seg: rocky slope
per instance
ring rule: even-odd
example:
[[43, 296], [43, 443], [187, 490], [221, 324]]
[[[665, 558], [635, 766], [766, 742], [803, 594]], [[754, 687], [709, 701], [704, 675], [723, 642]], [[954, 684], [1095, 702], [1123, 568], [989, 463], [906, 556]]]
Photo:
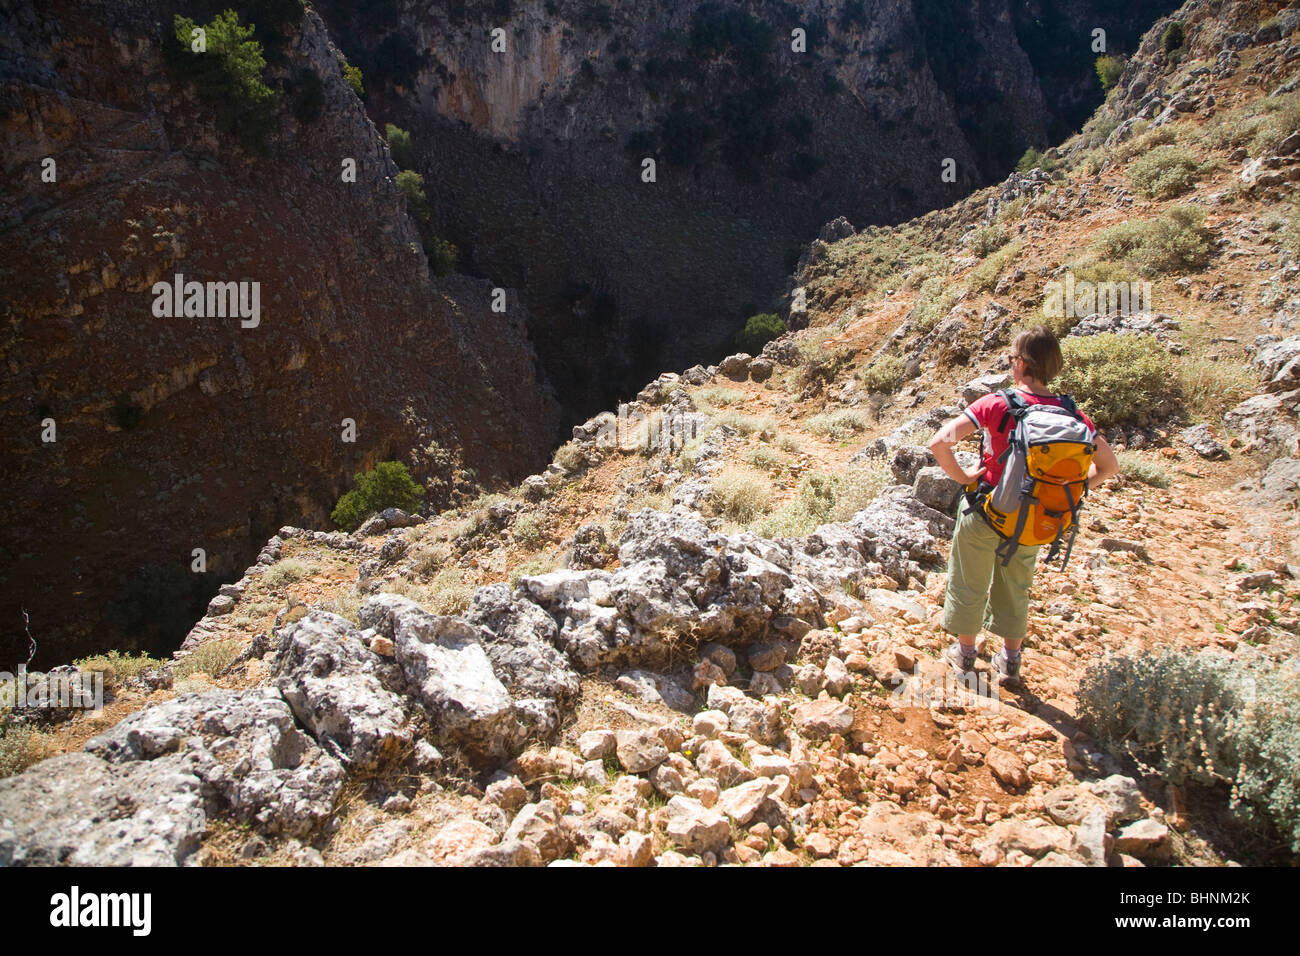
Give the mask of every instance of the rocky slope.
[[[251, 155], [217, 127], [211, 105], [196, 98], [183, 69], [168, 71], [160, 46], [175, 4], [113, 3], [6, 4], [0, 60], [5, 188], [0, 200], [0, 309], [5, 319], [0, 425], [8, 436], [0, 526], [0, 659], [9, 664], [27, 658], [19, 605], [27, 608], [45, 667], [93, 649], [173, 648], [221, 582], [236, 578], [269, 534], [286, 521], [321, 523], [354, 472], [381, 459], [408, 459], [418, 475], [452, 484], [466, 467], [485, 481], [515, 479], [537, 465], [558, 419], [547, 387], [536, 372], [517, 299], [503, 315], [489, 310], [492, 283], [456, 276], [432, 281], [417, 233], [392, 182], [397, 168], [342, 74], [339, 53], [312, 11], [293, 27], [269, 73], [287, 98], [271, 126], [268, 157]], [[254, 328], [237, 317], [157, 317], [152, 284], [180, 273], [188, 280], [260, 283], [260, 321]], [[300, 120], [291, 105], [309, 71], [322, 83], [318, 118]], [[434, 468], [424, 450], [435, 442], [451, 454]], [[193, 548], [206, 552], [207, 572], [191, 574]], [[356, 182], [341, 179], [345, 157], [356, 162]], [[344, 419], [355, 421], [356, 442], [343, 441]], [[55, 160], [55, 182], [42, 179], [46, 157]]]
[[[519, 287], [533, 315], [533, 338], [571, 421], [625, 399], [660, 370], [717, 360], [750, 314], [771, 310], [799, 250], [825, 221], [842, 214], [856, 224], [891, 222], [942, 205], [1006, 174], [1029, 144], [1042, 147], [1083, 120], [1101, 98], [1090, 48], [1092, 28], [1105, 27], [1111, 51], [1126, 50], [1173, 2], [985, 3], [890, 2], [600, 3], [541, 0], [356, 4], [325, 1], [321, 13], [367, 77], [372, 114], [412, 131], [439, 232], [457, 243], [471, 267]], [[657, 161], [656, 182], [641, 181], [646, 157]], [[791, 50], [795, 29], [805, 30], [806, 53]], [[503, 30], [505, 50], [492, 48], [495, 29]], [[951, 179], [941, 176], [946, 158], [955, 162]]]
[[[1291, 184], [1300, 173], [1300, 11], [1192, 0], [1178, 13], [1188, 32], [1180, 58], [1143, 46], [1102, 115], [1059, 149], [1060, 167], [1012, 177], [960, 204], [888, 231], [830, 223], [793, 280], [807, 290], [810, 327], [713, 366], [660, 375], [628, 406], [581, 424], [548, 468], [512, 489], [427, 519], [389, 510], [350, 535], [283, 527], [239, 581], [227, 586], [173, 662], [118, 662], [113, 697], [101, 715], [57, 715], [26, 723], [28, 756], [49, 758], [0, 783], [0, 862], [360, 865], [1145, 865], [1292, 862], [1285, 836], [1230, 819], [1223, 792], [1181, 785], [1093, 738], [1080, 679], [1107, 656], [1161, 648], [1236, 666], [1255, 660], [1294, 661], [1300, 631], [1296, 420], [1300, 246]], [[930, 462], [924, 440], [962, 405], [1004, 384], [1008, 335], [1043, 306], [1047, 281], [1106, 262], [1136, 271], [1164, 259], [1087, 259], [1117, 222], [1155, 229], [1179, 204], [1203, 208], [1209, 237], [1196, 264], [1158, 272], [1152, 314], [1088, 313], [1065, 324], [1071, 351], [1092, 343], [1141, 342], [1177, 389], [1144, 420], [1104, 424], [1125, 470], [1090, 498], [1071, 566], [1037, 571], [1023, 690], [954, 687], [937, 658], [949, 639], [938, 626], [953, 486]], [[1140, 158], [1162, 145], [1197, 151], [1194, 174], [1175, 195], [1150, 196]], [[977, 235], [995, 226], [1008, 234], [1005, 245], [976, 254]], [[1106, 386], [1079, 398], [1100, 415]]]

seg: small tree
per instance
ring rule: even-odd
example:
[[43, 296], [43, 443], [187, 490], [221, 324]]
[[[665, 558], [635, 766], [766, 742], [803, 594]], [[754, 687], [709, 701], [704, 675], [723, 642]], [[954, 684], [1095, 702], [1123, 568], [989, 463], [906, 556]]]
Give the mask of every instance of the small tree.
[[1104, 93], [1108, 93], [1118, 81], [1124, 69], [1124, 63], [1120, 58], [1109, 56], [1102, 56], [1097, 59], [1095, 65], [1097, 75]]
[[423, 243], [429, 263], [431, 269], [436, 276], [446, 276], [455, 270], [458, 254], [458, 248], [449, 241], [436, 237], [427, 237]]
[[355, 488], [341, 496], [331, 514], [331, 519], [336, 526], [345, 531], [355, 531], [369, 515], [390, 507], [411, 511], [420, 505], [425, 491], [424, 487], [415, 483], [404, 464], [397, 461], [379, 462], [372, 471], [354, 475]]
[[1185, 30], [1182, 22], [1176, 20], [1169, 23], [1162, 34], [1161, 45], [1162, 51], [1166, 54], [1170, 54], [1182, 48], [1185, 42]]
[[[261, 77], [266, 64], [262, 46], [253, 36], [255, 28], [241, 26], [238, 15], [232, 10], [225, 10], [201, 28], [192, 19], [178, 15], [173, 20], [173, 43], [168, 46], [169, 60], [194, 87], [201, 101], [213, 111], [220, 132], [237, 132], [242, 147], [251, 152], [268, 153], [267, 138], [273, 125], [279, 97]], [[203, 38], [202, 48], [194, 49], [199, 36]]]
[[343, 73], [346, 81], [358, 97], [362, 97], [365, 91], [363, 83], [362, 72], [359, 68], [345, 62], [343, 64]]
[[750, 316], [745, 326], [735, 337], [736, 346], [741, 350], [756, 355], [767, 342], [786, 332], [786, 326], [779, 316], [773, 313], [761, 313]]
[[391, 123], [387, 123], [385, 135], [394, 160], [399, 167], [405, 170], [411, 169], [415, 166], [413, 143], [411, 134]]
[[421, 221], [428, 221], [430, 217], [430, 211], [426, 195], [423, 187], [424, 181], [422, 175], [412, 170], [402, 170], [397, 176], [395, 181], [398, 189], [410, 204], [413, 214]]

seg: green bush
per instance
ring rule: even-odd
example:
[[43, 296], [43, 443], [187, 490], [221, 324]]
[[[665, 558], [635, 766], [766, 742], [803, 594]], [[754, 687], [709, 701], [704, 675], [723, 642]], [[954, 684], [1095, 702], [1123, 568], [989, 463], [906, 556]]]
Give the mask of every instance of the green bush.
[[546, 514], [537, 512], [533, 512], [523, 515], [516, 519], [513, 526], [513, 536], [516, 542], [526, 548], [532, 549], [545, 539], [547, 532], [546, 523]]
[[1060, 160], [1048, 157], [1040, 150], [1032, 146], [1027, 149], [1018, 162], [1016, 168], [1017, 172], [1023, 174], [1035, 169], [1041, 169], [1045, 172], [1051, 173], [1061, 165]]
[[410, 133], [391, 123], [387, 123], [385, 127], [385, 136], [395, 163], [403, 170], [412, 169], [415, 164], [415, 158], [412, 138]]
[[[224, 133], [234, 132], [245, 150], [266, 154], [270, 151], [267, 142], [278, 104], [278, 96], [263, 80], [262, 74], [267, 64], [261, 44], [253, 38], [254, 28], [241, 26], [237, 12], [226, 9], [202, 28], [191, 19], [177, 14], [173, 20], [175, 45], [168, 46], [170, 62], [194, 87], [201, 101], [214, 115], [218, 130]], [[192, 45], [196, 29], [203, 29], [206, 47], [202, 52], [195, 52]]]
[[1061, 343], [1065, 366], [1056, 388], [1071, 395], [1100, 427], [1129, 423], [1141, 426], [1149, 425], [1172, 412], [1178, 397], [1177, 378], [1170, 375], [1171, 356], [1160, 343], [1151, 336], [1102, 333], [1097, 335], [1067, 338]]
[[1135, 656], [1109, 655], [1085, 671], [1077, 695], [1081, 723], [1104, 744], [1124, 752], [1177, 786], [1188, 782], [1229, 787], [1229, 807], [1249, 824], [1264, 817], [1279, 830], [1295, 851], [1300, 852], [1300, 676], [1294, 656], [1278, 661], [1256, 651], [1244, 650], [1234, 658], [1222, 652], [1167, 650]]
[[1110, 56], [1100, 56], [1095, 63], [1095, 69], [1104, 94], [1108, 93], [1118, 81], [1124, 69], [1124, 64], [1121, 59]]
[[331, 519], [338, 528], [350, 532], [356, 530], [369, 515], [390, 507], [413, 511], [419, 506], [425, 489], [414, 482], [404, 464], [397, 461], [379, 462], [372, 471], [354, 475], [355, 488], [342, 495], [331, 514]]
[[1254, 135], [1251, 142], [1251, 152], [1255, 155], [1270, 153], [1280, 144], [1283, 139], [1300, 129], [1300, 93], [1293, 92], [1282, 96], [1265, 98], [1259, 108], [1263, 111], [1260, 121], [1254, 128]]
[[754, 449], [748, 456], [747, 460], [752, 466], [761, 470], [770, 471], [774, 469], [778, 469], [784, 465], [784, 460], [780, 454], [765, 446]]
[[766, 343], [778, 337], [786, 331], [786, 326], [779, 316], [773, 313], [758, 313], [748, 319], [744, 328], [734, 336], [736, 347], [741, 351], [757, 355]]
[[984, 258], [999, 249], [1006, 244], [1009, 238], [1006, 232], [1001, 226], [994, 224], [986, 224], [975, 228], [970, 234], [968, 241], [968, 248], [972, 255]]
[[1168, 24], [1162, 34], [1161, 41], [1161, 49], [1165, 54], [1169, 54], [1183, 47], [1185, 40], [1185, 30], [1182, 21], [1173, 20]]
[[407, 169], [399, 172], [395, 179], [398, 190], [410, 205], [413, 215], [422, 222], [427, 222], [430, 217], [430, 210], [423, 186], [424, 182], [422, 175], [412, 170]]
[[891, 393], [897, 388], [903, 376], [905, 366], [901, 357], [893, 356], [881, 356], [857, 373], [857, 377], [870, 392]]
[[362, 72], [359, 68], [344, 62], [343, 67], [343, 73], [346, 81], [358, 97], [362, 97], [365, 91], [363, 83]]
[[455, 271], [458, 259], [459, 251], [457, 247], [449, 241], [434, 236], [430, 236], [423, 239], [423, 244], [429, 264], [431, 270], [435, 276], [443, 277]]
[[1212, 232], [1204, 225], [1205, 212], [1197, 207], [1186, 205], [1173, 207], [1155, 220], [1124, 222], [1101, 231], [1093, 241], [1094, 249], [1106, 258], [1128, 262], [1149, 274], [1194, 271], [1207, 263], [1212, 247]]
[[1181, 146], [1165, 145], [1143, 155], [1131, 163], [1126, 176], [1137, 191], [1153, 199], [1167, 199], [1185, 192], [1193, 186], [1199, 161], [1191, 152]]

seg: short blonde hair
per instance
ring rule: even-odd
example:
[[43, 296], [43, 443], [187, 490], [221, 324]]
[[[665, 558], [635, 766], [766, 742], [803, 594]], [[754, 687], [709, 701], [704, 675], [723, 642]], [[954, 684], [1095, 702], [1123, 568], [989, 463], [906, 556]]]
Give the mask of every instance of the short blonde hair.
[[1025, 362], [1025, 374], [1044, 384], [1048, 383], [1060, 373], [1063, 367], [1063, 357], [1058, 339], [1051, 329], [1043, 325], [1039, 325], [1024, 330], [1014, 338], [1011, 351]]

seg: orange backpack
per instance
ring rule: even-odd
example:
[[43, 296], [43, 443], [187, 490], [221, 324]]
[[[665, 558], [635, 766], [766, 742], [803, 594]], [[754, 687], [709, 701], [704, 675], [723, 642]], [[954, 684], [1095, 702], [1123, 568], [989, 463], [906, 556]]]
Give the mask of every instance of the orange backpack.
[[1050, 543], [1048, 561], [1055, 558], [1064, 539], [1067, 544], [1061, 567], [1067, 565], [1075, 538], [1079, 511], [1088, 489], [1087, 480], [1096, 447], [1096, 432], [1083, 420], [1070, 396], [1060, 396], [1062, 406], [1026, 402], [1016, 391], [1007, 388], [999, 392], [1009, 407], [1000, 427], [1005, 430], [1010, 420], [1014, 422], [1007, 449], [999, 459], [1004, 467], [998, 484], [984, 495], [981, 503], [985, 520], [1005, 539], [997, 551], [1005, 567], [1020, 545], [1036, 546]]

